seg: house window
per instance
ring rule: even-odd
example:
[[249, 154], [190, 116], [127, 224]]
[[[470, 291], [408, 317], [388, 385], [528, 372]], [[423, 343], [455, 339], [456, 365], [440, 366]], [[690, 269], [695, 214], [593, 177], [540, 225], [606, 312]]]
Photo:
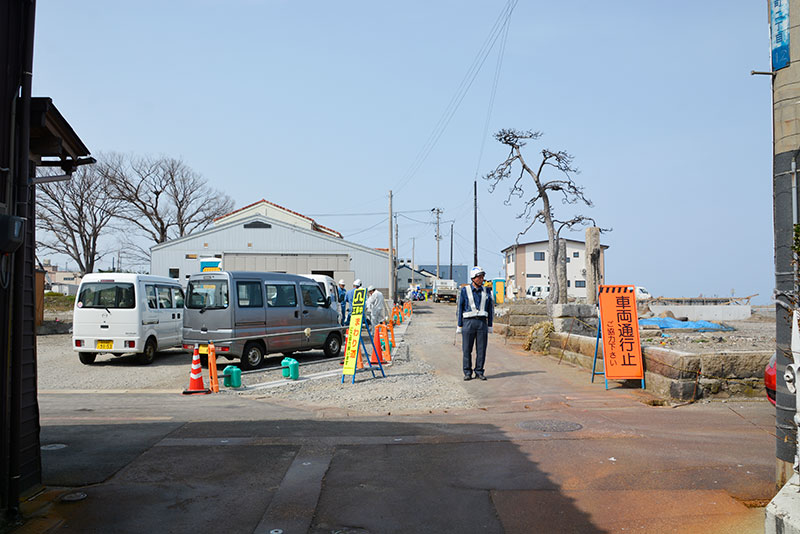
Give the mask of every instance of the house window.
[[578, 258], [579, 256], [579, 252], [573, 252], [573, 256], [574, 258]]
[[567, 286], [568, 288], [572, 285], [570, 285], [570, 280], [567, 280]]
[[169, 277], [172, 278], [176, 279], [179, 278], [179, 269], [177, 268], [169, 268]]
[[525, 276], [528, 278], [541, 278], [541, 274], [539, 273], [530, 273]]
[[544, 261], [545, 259], [545, 252], [534, 252], [534, 261]]
[[568, 255], [565, 259], [566, 261], [566, 263], [570, 263], [571, 259]]
[[586, 282], [582, 280], [576, 280], [575, 285], [576, 288], [585, 288], [586, 286]]

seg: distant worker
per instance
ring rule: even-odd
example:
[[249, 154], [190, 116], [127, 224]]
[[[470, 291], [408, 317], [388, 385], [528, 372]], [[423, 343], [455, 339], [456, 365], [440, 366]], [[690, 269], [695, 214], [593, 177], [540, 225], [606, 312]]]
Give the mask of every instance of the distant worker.
[[366, 302], [366, 310], [368, 318], [373, 329], [377, 325], [386, 320], [385, 300], [381, 292], [375, 289], [374, 286], [370, 285], [367, 291], [369, 296]]
[[338, 301], [340, 305], [341, 309], [341, 325], [347, 324], [345, 322], [346, 312], [345, 307], [346, 289], [346, 285], [344, 279], [340, 279], [338, 283]]
[[472, 348], [474, 343], [476, 350], [474, 371], [476, 379], [485, 380], [484, 369], [488, 339], [488, 333], [493, 332], [493, 303], [490, 289], [483, 286], [485, 272], [480, 266], [474, 266], [470, 273], [471, 284], [462, 288], [459, 293], [457, 308], [457, 333], [462, 333], [462, 366], [465, 380], [471, 380], [473, 372], [472, 359]]
[[353, 301], [355, 290], [360, 288], [362, 284], [360, 279], [356, 279], [353, 283], [353, 288], [347, 291], [345, 296], [346, 308], [346, 317], [344, 325], [349, 325], [351, 315], [352, 311]]

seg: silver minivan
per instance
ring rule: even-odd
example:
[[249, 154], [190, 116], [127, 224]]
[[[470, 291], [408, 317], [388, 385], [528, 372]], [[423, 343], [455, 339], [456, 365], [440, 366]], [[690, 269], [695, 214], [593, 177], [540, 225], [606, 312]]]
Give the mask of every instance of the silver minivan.
[[336, 357], [340, 353], [343, 337], [343, 329], [339, 324], [337, 311], [316, 281], [299, 275], [267, 272], [220, 271], [194, 274], [188, 279], [183, 326], [184, 349], [198, 343], [201, 356], [207, 354], [207, 342], [214, 341], [216, 354], [231, 359], [239, 358], [243, 369], [253, 369], [259, 367], [268, 353], [290, 353], [321, 348], [328, 357]]

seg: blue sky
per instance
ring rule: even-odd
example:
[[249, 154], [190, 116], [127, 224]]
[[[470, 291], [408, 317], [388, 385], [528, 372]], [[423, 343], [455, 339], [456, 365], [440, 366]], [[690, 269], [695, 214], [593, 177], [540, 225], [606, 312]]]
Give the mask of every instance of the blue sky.
[[[773, 287], [771, 95], [769, 77], [749, 75], [751, 70], [770, 70], [767, 7], [764, 2], [674, 2], [518, 2], [511, 18], [487, 132], [486, 119], [502, 40], [498, 40], [442, 134], [418, 169], [414, 165], [505, 5], [505, 1], [299, 2], [265, 0], [124, 2], [38, 1], [33, 94], [50, 96], [94, 154], [109, 151], [179, 157], [242, 207], [262, 197], [307, 215], [356, 242], [375, 247], [388, 246], [388, 191], [394, 190], [394, 209], [399, 212], [400, 256], [411, 258], [413, 238], [416, 263], [436, 263], [432, 208], [443, 208], [441, 263], [449, 263], [449, 221], [454, 221], [454, 263], [473, 263], [472, 181], [479, 175], [479, 262], [493, 278], [502, 270], [501, 252], [528, 224], [516, 218], [522, 203], [505, 206], [506, 185], [491, 193], [482, 177], [506, 157], [506, 152], [490, 135], [500, 128], [541, 130], [545, 137], [527, 147], [530, 162], [543, 147], [571, 152], [581, 172], [576, 178], [596, 206], [579, 210], [614, 231], [605, 235], [607, 282], [644, 285], [656, 296], [758, 295], [757, 302], [769, 302]], [[545, 228], [536, 225], [520, 241], [546, 239]], [[576, 208], [556, 203], [557, 216], [571, 218]], [[564, 235], [583, 240], [583, 231]]]

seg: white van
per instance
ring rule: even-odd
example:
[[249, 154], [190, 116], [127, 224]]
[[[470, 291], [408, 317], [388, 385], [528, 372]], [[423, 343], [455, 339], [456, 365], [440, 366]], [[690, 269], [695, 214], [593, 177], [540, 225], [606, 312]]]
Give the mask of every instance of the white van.
[[75, 303], [73, 317], [73, 347], [83, 364], [93, 364], [98, 354], [121, 355], [127, 353], [137, 353], [139, 363], [148, 364], [152, 362], [157, 351], [167, 348], [181, 346], [184, 305], [184, 294], [179, 282], [172, 278], [131, 273], [90, 273], [83, 277]]
[[303, 274], [299, 275], [311, 279], [317, 282], [326, 297], [330, 297], [332, 305], [336, 307], [339, 323], [342, 324], [342, 317], [341, 304], [339, 300], [339, 295], [338, 286], [335, 280], [329, 276], [318, 274]]

